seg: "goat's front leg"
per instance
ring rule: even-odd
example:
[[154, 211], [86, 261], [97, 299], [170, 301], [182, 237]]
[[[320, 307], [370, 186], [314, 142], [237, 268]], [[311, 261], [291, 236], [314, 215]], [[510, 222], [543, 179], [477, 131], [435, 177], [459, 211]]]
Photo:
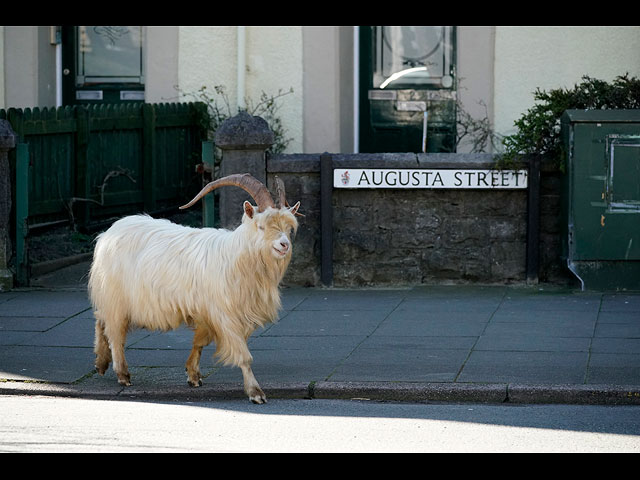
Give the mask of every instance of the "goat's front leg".
[[251, 359], [247, 362], [240, 365], [242, 371], [244, 384], [244, 390], [247, 395], [252, 402], [258, 404], [262, 404], [267, 402], [266, 397], [264, 393], [256, 380], [251, 368]]
[[262, 404], [267, 402], [266, 397], [255, 377], [251, 368], [253, 358], [248, 348], [245, 338], [237, 342], [236, 365], [240, 366], [243, 376], [244, 390], [251, 402], [258, 404]]
[[255, 378], [251, 368], [253, 358], [248, 348], [247, 341], [248, 333], [244, 332], [239, 334], [229, 329], [223, 335], [219, 335], [216, 339], [218, 349], [216, 353], [226, 365], [233, 365], [239, 367], [243, 373], [244, 390], [251, 402], [259, 404], [266, 403], [266, 397]]

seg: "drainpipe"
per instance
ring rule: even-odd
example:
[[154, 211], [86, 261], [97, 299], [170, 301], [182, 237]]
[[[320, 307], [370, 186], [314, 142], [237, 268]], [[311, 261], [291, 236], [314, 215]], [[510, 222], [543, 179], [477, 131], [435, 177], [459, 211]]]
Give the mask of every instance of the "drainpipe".
[[425, 108], [425, 110], [423, 113], [423, 126], [422, 147], [422, 152], [426, 154], [427, 138], [427, 129], [428, 117], [428, 113]]
[[359, 26], [354, 26], [353, 29], [353, 102], [354, 100], [353, 109], [353, 127], [354, 149], [354, 153], [359, 153], [359, 110], [360, 112], [359, 97], [360, 94], [359, 89]]
[[57, 43], [55, 47], [56, 61], [56, 107], [62, 107], [62, 47], [61, 43]]
[[61, 32], [61, 26], [49, 26], [50, 44], [54, 46], [55, 50], [55, 99], [56, 107], [62, 107], [62, 55]]
[[246, 109], [245, 98], [246, 89], [245, 85], [246, 67], [246, 32], [244, 26], [238, 26], [237, 29], [237, 105], [238, 111]]

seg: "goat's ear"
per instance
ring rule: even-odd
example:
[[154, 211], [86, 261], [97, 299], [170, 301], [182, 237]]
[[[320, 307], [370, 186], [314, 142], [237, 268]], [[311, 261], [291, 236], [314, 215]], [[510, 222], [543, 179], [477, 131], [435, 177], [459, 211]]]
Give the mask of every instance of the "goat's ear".
[[300, 201], [298, 201], [294, 206], [289, 209], [290, 213], [291, 213], [294, 215], [296, 215], [298, 210], [300, 206]]
[[246, 214], [248, 218], [252, 219], [254, 215], [255, 211], [253, 206], [247, 201], [245, 201], [243, 205], [245, 214]]

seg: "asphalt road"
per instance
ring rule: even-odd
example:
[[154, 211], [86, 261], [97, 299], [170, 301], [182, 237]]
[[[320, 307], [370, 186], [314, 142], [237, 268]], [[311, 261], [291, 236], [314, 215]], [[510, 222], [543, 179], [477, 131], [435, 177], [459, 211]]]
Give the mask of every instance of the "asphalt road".
[[0, 452], [640, 452], [640, 406], [433, 404], [380, 403], [364, 400], [274, 400], [265, 405], [254, 405], [245, 400], [202, 402], [178, 402], [164, 403], [120, 400], [98, 400], [35, 396], [1, 396], [0, 401]]

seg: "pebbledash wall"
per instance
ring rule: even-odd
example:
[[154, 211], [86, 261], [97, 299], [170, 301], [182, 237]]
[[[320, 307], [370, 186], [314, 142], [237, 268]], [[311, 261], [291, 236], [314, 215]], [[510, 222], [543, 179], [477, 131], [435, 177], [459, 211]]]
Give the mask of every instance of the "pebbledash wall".
[[[337, 286], [387, 286], [450, 283], [481, 283], [485, 284], [524, 283], [527, 279], [528, 189], [435, 188], [431, 189], [351, 189], [333, 188], [331, 196], [332, 230], [332, 285]], [[322, 284], [322, 247], [320, 154], [281, 154], [266, 157], [267, 182], [272, 189], [275, 174], [283, 179], [290, 203], [300, 200], [305, 217], [299, 218], [300, 226], [294, 242], [294, 255], [283, 284], [317, 286]], [[438, 154], [384, 153], [380, 154], [331, 154], [333, 168], [412, 169], [453, 169], [493, 169], [497, 166], [491, 154]], [[560, 260], [559, 216], [560, 194], [559, 172], [546, 166], [543, 161], [540, 178], [539, 263], [537, 281], [566, 282], [569, 278]]]
[[[348, 287], [353, 286], [391, 286], [448, 283], [475, 283], [492, 284], [570, 281], [561, 260], [560, 226], [560, 172], [542, 159], [523, 159], [522, 168], [534, 167], [535, 178], [528, 178], [527, 189], [482, 188], [493, 182], [501, 187], [506, 178], [501, 171], [496, 172], [495, 157], [490, 154], [429, 153], [329, 154], [265, 154], [274, 137], [263, 119], [242, 113], [224, 122], [216, 133], [215, 143], [222, 151], [222, 175], [249, 172], [261, 180], [274, 192], [276, 175], [284, 181], [289, 204], [301, 201], [299, 228], [294, 242], [293, 257], [283, 283], [287, 285]], [[416, 181], [426, 179], [426, 171], [431, 171], [431, 186], [449, 188], [333, 188], [333, 169], [348, 169], [391, 169], [403, 172], [399, 179], [396, 174], [388, 176], [408, 183], [407, 170], [419, 171], [411, 178]], [[240, 221], [243, 192], [236, 189], [220, 189], [220, 221], [223, 227], [234, 228]], [[436, 181], [435, 171], [453, 173], [451, 186]], [[479, 179], [469, 171], [495, 171]], [[465, 179], [473, 180], [471, 188], [459, 188]]]

